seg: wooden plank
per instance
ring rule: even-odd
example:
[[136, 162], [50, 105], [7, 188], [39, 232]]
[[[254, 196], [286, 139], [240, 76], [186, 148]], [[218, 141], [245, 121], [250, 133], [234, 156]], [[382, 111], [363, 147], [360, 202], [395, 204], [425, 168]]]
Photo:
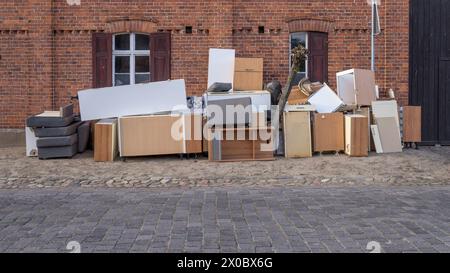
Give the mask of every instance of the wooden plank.
[[311, 129], [310, 112], [285, 112], [283, 120], [284, 122], [284, 132], [285, 154], [285, 158], [297, 158], [312, 157]]
[[337, 112], [339, 113], [319, 114], [314, 114], [314, 124], [313, 128], [314, 144], [314, 152], [339, 151], [344, 151], [345, 147], [344, 134], [344, 118], [343, 113]]
[[[120, 139], [121, 143], [120, 147], [121, 156], [129, 157], [134, 156], [168, 155], [173, 154], [181, 154], [185, 153], [185, 142], [183, 136], [183, 117], [174, 115], [154, 115], [152, 116], [142, 116], [122, 117], [119, 119], [120, 135]], [[174, 135], [172, 135], [172, 127], [180, 129], [178, 130], [174, 129]]]
[[421, 142], [421, 106], [403, 106], [403, 142], [412, 142], [416, 143]]
[[367, 121], [367, 117], [362, 115], [345, 115], [345, 153], [350, 156], [357, 157], [364, 157], [368, 156], [369, 136], [368, 137], [369, 132], [368, 129], [369, 125]]
[[112, 119], [110, 120], [101, 120], [95, 124], [94, 155], [94, 160], [98, 162], [105, 162], [114, 161], [117, 155], [117, 119]]

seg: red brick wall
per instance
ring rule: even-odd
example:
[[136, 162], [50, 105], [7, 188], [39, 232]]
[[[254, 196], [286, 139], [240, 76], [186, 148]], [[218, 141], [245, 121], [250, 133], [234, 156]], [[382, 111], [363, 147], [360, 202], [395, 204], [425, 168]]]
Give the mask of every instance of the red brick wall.
[[[201, 95], [206, 86], [208, 66], [208, 49], [212, 47], [236, 48], [238, 56], [264, 57], [264, 82], [277, 79], [285, 83], [288, 70], [289, 30], [318, 31], [327, 31], [329, 35], [329, 78], [331, 86], [335, 87], [335, 72], [350, 68], [370, 68], [370, 7], [365, 0], [339, 0], [335, 1], [317, 0], [279, 1], [241, 0], [188, 1], [166, 0], [150, 1], [146, 0], [124, 1], [97, 0], [93, 1], [81, 0], [81, 6], [69, 6], [65, 0], [13, 0], [2, 4], [0, 11], [0, 81], [1, 100], [0, 105], [0, 128], [21, 128], [27, 115], [60, 106], [79, 90], [91, 87], [92, 80], [91, 55], [91, 36], [94, 31], [108, 31], [114, 22], [129, 20], [151, 22], [153, 29], [172, 32], [172, 78], [185, 78], [189, 94]], [[377, 39], [377, 80], [384, 96], [387, 89], [392, 88], [400, 95], [401, 105], [407, 101], [408, 91], [408, 0], [383, 0], [380, 12], [383, 32]], [[193, 26], [193, 34], [183, 33], [186, 25]], [[265, 26], [265, 34], [259, 34], [257, 26]]]

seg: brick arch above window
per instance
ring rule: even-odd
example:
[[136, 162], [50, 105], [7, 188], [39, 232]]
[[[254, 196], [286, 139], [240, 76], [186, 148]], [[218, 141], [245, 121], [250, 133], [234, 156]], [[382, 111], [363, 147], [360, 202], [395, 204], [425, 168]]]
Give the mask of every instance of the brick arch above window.
[[106, 27], [105, 32], [110, 33], [136, 32], [137, 33], [152, 33], [157, 32], [157, 24], [155, 21], [145, 20], [117, 20], [119, 21], [114, 21], [108, 22]]
[[326, 20], [308, 19], [292, 19], [288, 21], [288, 25], [289, 31], [290, 33], [299, 32], [322, 32], [327, 33], [331, 32], [335, 30], [334, 22]]

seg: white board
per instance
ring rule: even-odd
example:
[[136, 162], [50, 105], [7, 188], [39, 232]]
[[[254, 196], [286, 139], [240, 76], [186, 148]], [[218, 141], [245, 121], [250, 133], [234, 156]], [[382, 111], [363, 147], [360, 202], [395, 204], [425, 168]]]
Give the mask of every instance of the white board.
[[389, 117], [385, 118], [377, 118], [376, 121], [378, 127], [379, 135], [381, 142], [383, 153], [395, 153], [402, 152], [402, 148], [401, 141], [400, 132], [395, 120], [393, 117]]
[[182, 111], [187, 110], [186, 92], [184, 80], [173, 80], [171, 81], [165, 81], [142, 84], [123, 86], [95, 89], [84, 90], [78, 92], [81, 117], [82, 121], [114, 118], [125, 116], [151, 114], [168, 111]]
[[38, 156], [37, 141], [38, 138], [36, 137], [34, 132], [32, 128], [28, 127], [25, 127], [26, 147], [26, 156], [30, 157], [34, 157]]
[[379, 154], [383, 153], [382, 145], [381, 144], [381, 140], [379, 135], [378, 126], [376, 125], [371, 125], [371, 129], [372, 135], [374, 141], [376, 152]]
[[213, 84], [217, 82], [224, 83], [230, 83], [233, 85], [234, 81], [235, 59], [235, 50], [231, 49], [210, 49], [209, 54], [208, 79], [208, 86], [205, 88], [209, 88]]
[[313, 94], [308, 100], [308, 102], [312, 105], [316, 107], [318, 113], [332, 113], [339, 109], [340, 107], [344, 105], [343, 101], [339, 98], [335, 92], [327, 85], [325, 84], [322, 88]]
[[395, 100], [391, 100], [389, 101], [376, 101], [372, 102], [372, 111], [375, 119], [380, 118], [386, 118], [391, 117], [395, 118], [397, 124], [400, 129], [399, 115], [398, 112], [398, 106], [396, 101]]

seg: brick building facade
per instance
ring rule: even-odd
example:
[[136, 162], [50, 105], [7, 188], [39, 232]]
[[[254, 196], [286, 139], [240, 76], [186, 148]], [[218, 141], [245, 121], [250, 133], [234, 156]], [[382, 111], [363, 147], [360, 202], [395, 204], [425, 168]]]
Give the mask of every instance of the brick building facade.
[[[280, 0], [276, 1], [236, 0], [231, 1], [219, 0], [188, 1], [162, 0], [153, 1], [141, 0], [128, 1], [122, 0], [80, 0], [80, 5], [69, 5], [67, 0], [12, 0], [3, 2], [0, 11], [0, 128], [21, 128], [27, 116], [45, 110], [56, 108], [67, 101], [80, 90], [92, 87], [93, 79], [92, 65], [93, 59], [92, 41], [93, 33], [122, 33], [126, 32], [141, 33], [171, 32], [171, 79], [185, 78], [189, 95], [201, 95], [206, 88], [208, 65], [208, 48], [234, 48], [239, 57], [264, 57], [264, 83], [276, 79], [285, 82], [289, 71], [290, 34], [300, 32], [320, 32], [328, 34], [328, 58], [327, 77], [331, 86], [335, 88], [335, 72], [352, 68], [370, 68], [370, 26], [371, 10], [366, 0]], [[401, 104], [407, 104], [408, 95], [409, 0], [381, 0], [380, 11], [382, 34], [377, 37], [377, 82], [381, 89], [381, 96], [385, 96], [389, 88], [396, 90]]]

